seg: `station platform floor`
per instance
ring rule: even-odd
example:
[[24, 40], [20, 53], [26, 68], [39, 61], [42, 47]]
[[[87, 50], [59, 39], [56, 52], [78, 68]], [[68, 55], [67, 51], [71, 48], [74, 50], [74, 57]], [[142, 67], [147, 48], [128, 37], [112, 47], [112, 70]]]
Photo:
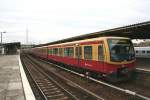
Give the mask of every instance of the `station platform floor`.
[[18, 55], [0, 55], [0, 100], [35, 100], [35, 98], [32, 91], [25, 74], [21, 63], [20, 60], [20, 56]]

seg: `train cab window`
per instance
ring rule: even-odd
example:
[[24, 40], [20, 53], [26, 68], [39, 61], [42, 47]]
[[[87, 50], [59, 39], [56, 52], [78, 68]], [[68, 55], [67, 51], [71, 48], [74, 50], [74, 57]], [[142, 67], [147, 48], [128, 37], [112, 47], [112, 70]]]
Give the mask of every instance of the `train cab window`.
[[82, 48], [80, 47], [76, 47], [76, 58], [82, 59]]
[[142, 53], [145, 53], [145, 51], [142, 51]]
[[99, 61], [103, 61], [104, 59], [104, 54], [103, 45], [99, 45], [98, 48], [98, 59]]
[[49, 49], [49, 54], [52, 55], [52, 49]]
[[74, 53], [74, 48], [72, 47], [67, 47], [69, 48], [65, 48], [64, 51], [64, 55], [66, 56], [73, 57]]
[[56, 55], [58, 55], [58, 48], [54, 48], [53, 50], [53, 54]]
[[84, 46], [84, 59], [91, 60], [92, 60], [92, 46]]
[[59, 48], [59, 56], [63, 56], [63, 53], [62, 48]]

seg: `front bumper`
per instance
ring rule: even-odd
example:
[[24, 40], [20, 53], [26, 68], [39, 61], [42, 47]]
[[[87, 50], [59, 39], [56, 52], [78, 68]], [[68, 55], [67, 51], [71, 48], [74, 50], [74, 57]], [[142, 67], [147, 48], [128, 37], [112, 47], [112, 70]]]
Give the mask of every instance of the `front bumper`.
[[135, 70], [121, 69], [122, 70], [118, 70], [118, 71], [107, 75], [106, 78], [107, 80], [114, 83], [114, 82], [118, 82], [127, 81], [133, 78], [134, 78]]

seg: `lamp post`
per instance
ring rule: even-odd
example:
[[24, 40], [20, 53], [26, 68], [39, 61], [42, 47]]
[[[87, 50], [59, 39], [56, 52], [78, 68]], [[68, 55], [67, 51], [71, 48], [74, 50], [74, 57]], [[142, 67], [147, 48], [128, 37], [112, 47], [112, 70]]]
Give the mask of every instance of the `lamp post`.
[[4, 32], [0, 32], [1, 34], [1, 46], [2, 44], [2, 39], [3, 33], [7, 33], [5, 31]]
[[4, 32], [0, 32], [1, 36], [1, 40], [0, 51], [1, 54], [4, 54], [4, 48], [2, 46], [2, 39], [3, 33], [7, 33], [5, 31]]

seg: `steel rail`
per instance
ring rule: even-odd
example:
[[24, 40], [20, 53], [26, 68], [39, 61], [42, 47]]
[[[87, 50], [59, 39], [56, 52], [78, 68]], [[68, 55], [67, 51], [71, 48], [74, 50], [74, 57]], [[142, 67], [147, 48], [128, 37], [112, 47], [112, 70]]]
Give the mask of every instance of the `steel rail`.
[[48, 77], [48, 79], [52, 80], [56, 85], [57, 83], [57, 87], [58, 86], [70, 95], [76, 100], [80, 100], [77, 98], [67, 90], [64, 88], [62, 87], [64, 86], [62, 86], [56, 81], [51, 77], [44, 72], [39, 69], [38, 68], [39, 72], [40, 72], [46, 76]]
[[[50, 72], [54, 74], [58, 77], [59, 77], [64, 80], [67, 81], [67, 82], [72, 84], [78, 88], [84, 91], [94, 97], [98, 99], [99, 100], [103, 100], [105, 99], [101, 97], [92, 92], [91, 92], [88, 90], [84, 88], [83, 88], [77, 84], [68, 79], [67, 79], [64, 77], [52, 71]], [[44, 72], [44, 74], [45, 74], [45, 73]], [[46, 73], [46, 75], [47, 75], [47, 74]], [[48, 75], [48, 77], [49, 77], [49, 76]]]
[[140, 68], [136, 68], [136, 70], [148, 72], [150, 72], [150, 69], [146, 69]]
[[[97, 83], [110, 87], [119, 91], [121, 91], [130, 95], [136, 96], [141, 98], [145, 100], [150, 100], [150, 98], [142, 95], [130, 90], [121, 88], [111, 84], [109, 84], [105, 82], [98, 80], [95, 79], [91, 77], [88, 77], [89, 79]], [[71, 70], [65, 68], [53, 63], [45, 61], [45, 60], [40, 59], [40, 60], [55, 66], [57, 66], [57, 67], [69, 72], [70, 72], [81, 77], [85, 77], [85, 75], [83, 74], [81, 74]]]
[[[62, 87], [64, 86], [62, 86], [56, 81], [51, 77], [44, 72], [42, 71], [38, 68], [37, 68], [39, 72], [45, 76], [53, 82], [60, 88], [65, 92], [70, 95], [73, 99], [77, 100], [81, 100], [76, 97], [74, 95], [64, 88]], [[38, 65], [32, 62], [30, 61], [32, 60], [27, 60], [31, 63], [35, 65], [33, 66], [37, 66]]]
[[[39, 85], [33, 77], [31, 73], [31, 72], [27, 66], [26, 68], [29, 73], [31, 78], [36, 85], [39, 90], [44, 98], [46, 100], [48, 100], [46, 96], [41, 89]], [[23, 65], [26, 66], [25, 62], [26, 63], [28, 63], [23, 60], [22, 61]]]

